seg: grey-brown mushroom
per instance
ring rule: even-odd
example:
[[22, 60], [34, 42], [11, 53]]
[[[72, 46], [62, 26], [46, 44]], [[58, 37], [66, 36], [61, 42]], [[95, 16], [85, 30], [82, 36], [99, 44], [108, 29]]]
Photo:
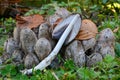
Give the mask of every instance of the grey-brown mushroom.
[[35, 45], [35, 47], [34, 48], [37, 55], [40, 61], [44, 59], [44, 58], [48, 56], [48, 55], [51, 51], [52, 50], [50, 42], [45, 38], [40, 38]]
[[80, 67], [85, 65], [85, 53], [83, 47], [81, 43], [81, 41], [77, 40], [74, 41], [69, 45], [66, 47], [65, 56], [67, 59], [72, 59], [76, 65], [80, 66]]
[[34, 45], [36, 44], [37, 40], [37, 38], [34, 32], [28, 28], [23, 28], [20, 33], [20, 40], [22, 47], [23, 50], [25, 54], [32, 53], [34, 52]]

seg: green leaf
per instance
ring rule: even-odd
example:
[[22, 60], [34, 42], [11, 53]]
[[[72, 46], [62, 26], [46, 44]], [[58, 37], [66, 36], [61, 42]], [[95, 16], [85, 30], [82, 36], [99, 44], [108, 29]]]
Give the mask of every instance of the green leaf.
[[0, 77], [0, 80], [2, 80], [4, 79]]
[[80, 7], [76, 7], [77, 11], [76, 9], [76, 12], [81, 14], [82, 12], [82, 11]]
[[107, 3], [108, 0], [102, 0], [102, 2], [103, 4]]
[[58, 4], [60, 7], [67, 7], [69, 5], [64, 2], [62, 2]]
[[116, 42], [115, 45], [115, 49], [116, 55], [120, 57], [120, 43]]
[[110, 63], [114, 60], [114, 57], [110, 55], [106, 55], [106, 57], [104, 59], [105, 62]]
[[8, 77], [16, 75], [17, 73], [15, 66], [16, 65], [10, 64], [6, 64], [8, 65], [4, 65], [6, 66], [0, 71], [2, 76], [10, 76]]
[[40, 74], [42, 74], [40, 70], [36, 70], [34, 71], [33, 69], [33, 75]]
[[41, 80], [35, 76], [31, 76], [30, 80]]
[[11, 70], [10, 74], [13, 76], [17, 74], [17, 72], [14, 66]]
[[101, 77], [100, 75], [100, 80], [102, 79], [103, 80], [108, 80], [108, 76], [106, 75], [102, 75]]
[[97, 7], [97, 5], [94, 5], [89, 8], [91, 9], [96, 9]]
[[69, 2], [69, 6], [71, 7], [77, 5], [79, 5], [79, 3], [77, 2]]
[[55, 72], [58, 77], [61, 78], [62, 78], [62, 77], [65, 73], [66, 72], [62, 69], [60, 69], [60, 70]]
[[3, 33], [4, 29], [2, 28], [0, 28], [0, 33]]
[[2, 69], [0, 72], [2, 76], [5, 76], [10, 72], [6, 70], [8, 69]]
[[29, 80], [28, 76], [25, 75], [21, 75], [20, 80]]
[[65, 60], [64, 66], [66, 69], [67, 70], [72, 70], [76, 68], [74, 63], [73, 60], [67, 60], [66, 62]]
[[86, 80], [86, 79], [90, 79], [89, 74], [88, 76], [89, 70], [86, 70], [86, 68], [81, 68], [78, 70], [78, 74], [80, 78]]
[[48, 15], [53, 15], [55, 11], [54, 9], [50, 9], [47, 11]]
[[46, 11], [42, 10], [38, 13], [43, 14], [45, 14], [45, 12]]
[[45, 5], [40, 8], [42, 9], [49, 9], [51, 7], [49, 5]]

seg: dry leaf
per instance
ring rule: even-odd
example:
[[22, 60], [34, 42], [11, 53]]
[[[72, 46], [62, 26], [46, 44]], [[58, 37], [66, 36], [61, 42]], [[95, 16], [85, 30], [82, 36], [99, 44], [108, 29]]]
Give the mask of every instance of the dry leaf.
[[119, 27], [115, 28], [113, 31], [114, 33], [118, 32], [119, 28]]
[[12, 4], [18, 3], [22, 1], [20, 0], [8, 0], [9, 3]]
[[79, 32], [77, 36], [76, 37], [77, 40], [82, 40], [89, 39], [95, 37], [98, 32], [97, 28], [95, 24], [95, 22], [94, 24], [91, 20], [85, 19], [83, 21], [82, 19], [82, 24]]
[[44, 19], [41, 15], [37, 14], [36, 15], [26, 16], [25, 17], [17, 15], [16, 17], [17, 25], [16, 23], [17, 27], [29, 27], [31, 29], [37, 27], [42, 23], [44, 22]]

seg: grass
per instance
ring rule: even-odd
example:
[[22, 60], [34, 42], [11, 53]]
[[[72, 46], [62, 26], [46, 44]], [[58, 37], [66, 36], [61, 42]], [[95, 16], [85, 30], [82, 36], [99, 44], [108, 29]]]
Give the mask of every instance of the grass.
[[120, 79], [120, 69], [119, 71], [120, 65], [120, 59], [118, 58], [113, 58], [112, 56], [108, 55], [107, 55], [102, 62], [99, 62], [98, 65], [94, 66], [91, 68], [87, 67], [83, 67], [79, 68], [80, 67], [75, 66], [72, 60], [68, 60], [64, 62], [63, 66], [58, 67], [60, 68], [54, 69], [44, 69], [43, 71], [37, 70], [38, 71], [33, 71], [33, 74], [28, 76], [26, 75], [21, 74], [19, 71], [21, 69], [23, 69], [23, 65], [16, 66], [12, 64], [4, 64], [5, 66], [1, 68], [0, 66], [0, 76], [1, 76], [0, 80], [4, 80], [5, 79], [10, 80], [8, 79], [13, 80], [56, 80], [56, 78], [60, 80], [109, 80], [107, 79], [113, 80]]
[[0, 54], [1, 56], [4, 51], [3, 46], [4, 46], [4, 42], [7, 40], [8, 36], [9, 35], [4, 35], [0, 36]]

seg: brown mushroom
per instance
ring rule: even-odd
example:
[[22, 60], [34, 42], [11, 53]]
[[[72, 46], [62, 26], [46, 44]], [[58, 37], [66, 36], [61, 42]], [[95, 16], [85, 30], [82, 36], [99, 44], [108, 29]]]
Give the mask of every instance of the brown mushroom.
[[83, 21], [82, 19], [82, 24], [79, 32], [77, 36], [76, 37], [77, 40], [84, 40], [96, 37], [96, 35], [98, 32], [97, 28], [95, 24], [95, 23], [90, 20], [86, 19], [84, 19]]

